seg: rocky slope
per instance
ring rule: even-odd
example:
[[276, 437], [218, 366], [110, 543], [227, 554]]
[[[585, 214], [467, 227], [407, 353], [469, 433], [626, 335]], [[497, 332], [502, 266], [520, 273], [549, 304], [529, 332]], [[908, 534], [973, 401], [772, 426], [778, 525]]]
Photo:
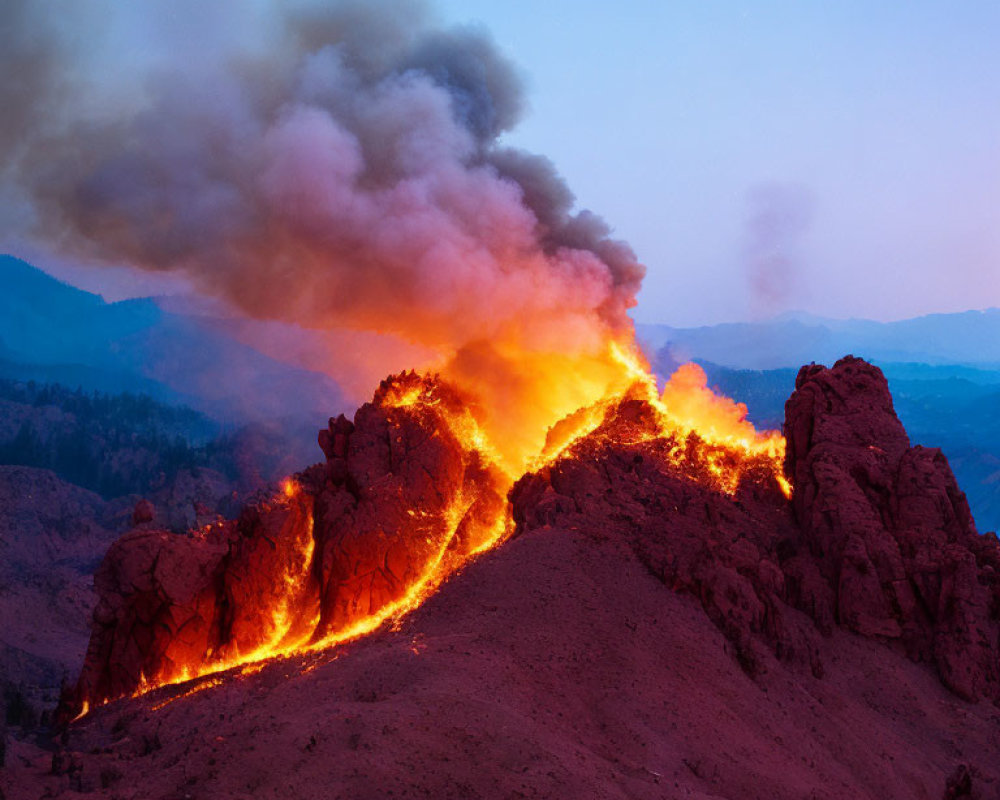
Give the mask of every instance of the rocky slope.
[[784, 660], [806, 662], [814, 674], [822, 674], [823, 665], [815, 656], [817, 638], [838, 627], [889, 642], [898, 640], [911, 659], [933, 665], [946, 685], [965, 699], [1000, 700], [1000, 547], [994, 535], [978, 536], [966, 502], [940, 450], [909, 446], [880, 370], [860, 360], [846, 357], [831, 370], [820, 366], [803, 367], [786, 407], [787, 472], [796, 489], [789, 508], [775, 489], [746, 482], [734, 498], [710, 492], [670, 470], [645, 446], [622, 446], [623, 419], [607, 420], [608, 434], [591, 436], [568, 458], [521, 482], [512, 495], [515, 516], [524, 531], [548, 524], [575, 525], [629, 542], [640, 559], [669, 586], [699, 597], [705, 611], [731, 641], [748, 672], [757, 672], [762, 644]]
[[39, 797], [47, 788], [57, 797], [78, 798], [77, 790], [114, 798], [492, 798], [496, 797], [619, 798], [942, 798], [948, 778], [963, 764], [969, 765], [979, 797], [997, 797], [1000, 714], [990, 703], [968, 704], [944, 688], [932, 672], [879, 642], [836, 629], [818, 640], [817, 658], [825, 665], [822, 679], [778, 661], [765, 649], [755, 678], [742, 670], [730, 643], [705, 614], [698, 598], [672, 591], [624, 546], [583, 531], [554, 527], [528, 532], [471, 564], [401, 626], [329, 654], [274, 663], [258, 674], [231, 679], [184, 698], [180, 686], [102, 708], [72, 726], [60, 754], [12, 746], [4, 791], [10, 800]]
[[[98, 601], [92, 578], [103, 557], [129, 523], [135, 496], [107, 501], [96, 494], [64, 480], [49, 470], [22, 466], [0, 465], [0, 674], [0, 697], [9, 724], [32, 729], [50, 717], [64, 682], [75, 682], [87, 647], [94, 609]], [[186, 473], [176, 475], [165, 490], [157, 493], [156, 517], [163, 522], [173, 521], [184, 511], [191, 515], [192, 501], [212, 479], [205, 469], [197, 481]]]
[[86, 648], [90, 618], [96, 601], [91, 578], [102, 554], [117, 537], [112, 519], [113, 511], [99, 496], [65, 482], [47, 470], [0, 465], [0, 620], [0, 682], [11, 723], [35, 725], [44, 713], [51, 710], [62, 682], [74, 678]]
[[[804, 367], [786, 409], [787, 471], [796, 488], [790, 503], [769, 474], [750, 472], [732, 497], [708, 488], [697, 456], [678, 458], [677, 443], [645, 437], [648, 409], [633, 399], [614, 408], [601, 426], [551, 465], [522, 479], [509, 495], [516, 528], [513, 539], [471, 562], [403, 623], [354, 643], [164, 689], [98, 709], [71, 726], [56, 757], [16, 744], [17, 767], [3, 788], [12, 797], [80, 790], [120, 797], [813, 797], [1000, 797], [998, 655], [1000, 545], [978, 534], [946, 462], [937, 451], [910, 447], [879, 370], [849, 357], [832, 368]], [[336, 422], [322, 439], [328, 462], [303, 482], [303, 493], [269, 512], [258, 507], [219, 540], [198, 540], [139, 529], [115, 545], [102, 567], [98, 585], [108, 614], [99, 614], [81, 686], [84, 693], [130, 673], [122, 664], [161, 664], [170, 648], [200, 646], [177, 621], [177, 609], [198, 607], [207, 632], [231, 604], [217, 586], [262, 579], [277, 561], [289, 535], [269, 514], [294, 515], [297, 503], [343, 501], [316, 544], [340, 560], [315, 559], [321, 609], [337, 608], [344, 574], [360, 575], [368, 593], [394, 542], [393, 510], [432, 491], [429, 483], [399, 506], [390, 500], [423, 476], [422, 447], [392, 448], [393, 441], [422, 442], [411, 418], [369, 406], [351, 423]], [[144, 558], [163, 571], [151, 606], [148, 587], [135, 580], [108, 582]], [[469, 455], [446, 440], [431, 447], [446, 463], [466, 465], [442, 486], [465, 486]], [[361, 512], [386, 482], [385, 510]], [[178, 557], [204, 567], [180, 574]], [[130, 643], [112, 658], [108, 647]]]

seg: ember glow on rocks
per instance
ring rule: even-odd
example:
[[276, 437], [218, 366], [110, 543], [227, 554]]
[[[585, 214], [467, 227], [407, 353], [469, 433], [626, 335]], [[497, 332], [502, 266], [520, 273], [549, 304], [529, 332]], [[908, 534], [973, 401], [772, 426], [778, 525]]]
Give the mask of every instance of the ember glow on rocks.
[[[677, 730], [656, 720], [685, 719], [685, 747], [709, 764], [717, 794], [740, 798], [764, 785], [778, 798], [801, 798], [803, 784], [818, 796], [910, 796], [915, 785], [928, 797], [974, 795], [995, 785], [996, 700], [1000, 695], [997, 605], [1000, 600], [1000, 545], [994, 535], [980, 535], [942, 452], [909, 444], [880, 370], [850, 356], [830, 367], [803, 366], [785, 409], [789, 473], [797, 487], [790, 504], [764, 469], [747, 471], [733, 496], [719, 492], [696, 445], [677, 462], [672, 440], [657, 436], [659, 414], [637, 392], [609, 405], [602, 422], [546, 466], [524, 476], [508, 495], [517, 539], [476, 560], [400, 626], [362, 644], [239, 667], [128, 702], [67, 732], [68, 751], [95, 777], [111, 767], [124, 771], [123, 783], [165, 795], [181, 780], [214, 797], [249, 791], [312, 796], [316, 785], [339, 785], [355, 797], [420, 786], [442, 797], [458, 778], [488, 795], [529, 789], [539, 795], [602, 796], [629, 784], [637, 797], [661, 797], [662, 783], [629, 783], [643, 752], [670, 751]], [[388, 508], [402, 491], [404, 508], [429, 487], [420, 478], [438, 469], [443, 500], [466, 488], [477, 464], [455, 448], [437, 414], [456, 400], [445, 384], [408, 374], [392, 377], [352, 422], [334, 419], [321, 438], [328, 461], [298, 476], [302, 493], [314, 495], [316, 553], [332, 554], [353, 540], [339, 533], [348, 525], [393, 530]], [[110, 556], [97, 577], [102, 588], [119, 574], [127, 597], [101, 592], [103, 606], [123, 623], [95, 633], [98, 644], [144, 640], [148, 652], [169, 638], [158, 620], [130, 620], [125, 609], [144, 605], [149, 596], [129, 588], [149, 572], [141, 562], [150, 532], [137, 531]], [[190, 537], [174, 536], [158, 549], [157, 576], [198, 564]], [[563, 767], [538, 758], [540, 753], [597, 753], [586, 768], [602, 782], [579, 782], [580, 758]], [[284, 511], [278, 506], [244, 520], [244, 550]], [[691, 795], [702, 793], [703, 776], [676, 757], [659, 775], [687, 776]], [[358, 577], [375, 573], [369, 534], [353, 541]], [[447, 769], [422, 771], [414, 752], [450, 753]], [[480, 741], [495, 742], [499, 730], [502, 750], [521, 762], [484, 758]], [[247, 785], [262, 752], [268, 752], [269, 783]], [[331, 597], [356, 597], [358, 582], [343, 573]], [[188, 614], [177, 587], [162, 585], [179, 621]], [[371, 747], [344, 747], [345, 734], [374, 731]], [[639, 755], [608, 773], [607, 748]], [[765, 742], [746, 763], [729, 759], [749, 742]], [[428, 524], [440, 508], [430, 492], [422, 496]], [[884, 743], [898, 742], [893, 770], [886, 772]], [[242, 571], [236, 551], [216, 582]], [[353, 497], [354, 519], [335, 510]], [[104, 669], [112, 673], [126, 662], [110, 659]], [[159, 734], [162, 750], [143, 746]], [[931, 732], [914, 746], [913, 731]], [[186, 554], [169, 548], [188, 540]]]
[[643, 449], [682, 476], [721, 494], [733, 494], [745, 482], [769, 484], [787, 496], [791, 489], [783, 474], [784, 440], [776, 433], [758, 434], [745, 421], [743, 407], [709, 392], [695, 367], [674, 376], [661, 394], [639, 357], [612, 343], [608, 351], [621, 368], [621, 387], [551, 426], [543, 449], [518, 465], [483, 431], [477, 402], [439, 377], [405, 373], [386, 379], [352, 422], [340, 416], [318, 438], [327, 460], [283, 482], [274, 499], [246, 508], [238, 520], [216, 523], [184, 537], [138, 528], [115, 544], [95, 578], [102, 599], [95, 615], [95, 630], [74, 706], [81, 713], [109, 700], [237, 668], [235, 675], [262, 661], [333, 647], [370, 633], [416, 608], [469, 559], [497, 545], [515, 531], [508, 496], [519, 479], [577, 457], [577, 445], [593, 448], [596, 442]]

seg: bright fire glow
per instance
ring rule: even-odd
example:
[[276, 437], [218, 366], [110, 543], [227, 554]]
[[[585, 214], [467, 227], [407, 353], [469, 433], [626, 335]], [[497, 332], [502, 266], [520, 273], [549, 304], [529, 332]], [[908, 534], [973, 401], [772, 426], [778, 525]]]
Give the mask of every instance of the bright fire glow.
[[[612, 342], [601, 357], [573, 365], [577, 371], [567, 392], [548, 392], [548, 400], [533, 409], [521, 408], [515, 418], [522, 430], [505, 436], [498, 428], [502, 415], [470, 400], [460, 405], [444, 400], [437, 381], [417, 379], [384, 384], [376, 400], [382, 408], [413, 414], [429, 414], [483, 463], [492, 466], [503, 497], [521, 475], [572, 455], [574, 445], [599, 429], [609, 411], [626, 399], [641, 400], [653, 413], [655, 424], [638, 432], [639, 439], [622, 445], [658, 439], [669, 441], [668, 456], [682, 462], [694, 444], [713, 488], [731, 494], [737, 489], [746, 465], [764, 465], [788, 497], [792, 490], [782, 472], [785, 442], [778, 432], [758, 433], [746, 419], [747, 407], [712, 392], [701, 367], [686, 363], [671, 376], [661, 393], [647, 364], [634, 345]], [[509, 506], [501, 504], [469, 523], [470, 511], [480, 498], [461, 492], [439, 518], [418, 507], [408, 511], [414, 526], [406, 535], [424, 538], [435, 547], [405, 588], [402, 595], [321, 634], [319, 605], [302, 601], [316, 568], [313, 497], [292, 478], [287, 478], [272, 502], [289, 508], [289, 517], [280, 535], [295, 546], [273, 590], [270, 608], [254, 639], [255, 647], [241, 651], [235, 642], [224, 652], [211, 653], [192, 663], [171, 662], [160, 674], [141, 682], [134, 696], [168, 684], [179, 683], [236, 668], [239, 676], [259, 669], [269, 660], [332, 647], [360, 638], [398, 620], [421, 604], [467, 560], [503, 541], [512, 529]], [[521, 403], [545, 394], [546, 384], [568, 363], [557, 360], [555, 366], [536, 364], [538, 379], [532, 382], [519, 378], [510, 391], [510, 402]], [[152, 707], [154, 711], [177, 699], [220, 684], [224, 677], [214, 677]], [[461, 398], [469, 396], [464, 388], [474, 371], [467, 371], [456, 380]], [[78, 718], [99, 702], [84, 702]]]
[[786, 497], [791, 496], [791, 486], [783, 474], [785, 438], [777, 431], [757, 432], [747, 418], [747, 406], [715, 393], [707, 385], [707, 377], [701, 367], [693, 363], [682, 364], [669, 379], [662, 393], [658, 395], [655, 379], [638, 353], [612, 343], [613, 354], [634, 379], [633, 385], [643, 393], [643, 398], [658, 413], [659, 435], [685, 439], [693, 434], [711, 446], [703, 455], [708, 462], [709, 468], [718, 480], [717, 488], [728, 493], [734, 492], [742, 476], [741, 470], [722, 458], [722, 454], [766, 459], [774, 476]]

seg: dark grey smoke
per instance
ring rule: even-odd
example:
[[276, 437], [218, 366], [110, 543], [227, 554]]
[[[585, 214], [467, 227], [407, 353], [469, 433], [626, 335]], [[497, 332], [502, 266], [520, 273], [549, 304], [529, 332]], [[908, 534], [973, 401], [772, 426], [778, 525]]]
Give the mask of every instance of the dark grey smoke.
[[167, 23], [144, 30], [135, 8], [108, 0], [49, 3], [6, 0], [2, 14], [3, 121], [0, 136], [6, 175], [35, 213], [34, 236], [72, 255], [188, 274], [202, 290], [224, 298], [250, 315], [321, 328], [348, 327], [389, 332], [448, 353], [483, 338], [561, 350], [596, 349], [611, 331], [624, 331], [644, 269], [596, 215], [574, 212], [572, 195], [546, 159], [498, 146], [498, 137], [516, 124], [525, 105], [519, 76], [482, 30], [433, 28], [423, 5], [409, 0], [325, 4], [149, 3]]

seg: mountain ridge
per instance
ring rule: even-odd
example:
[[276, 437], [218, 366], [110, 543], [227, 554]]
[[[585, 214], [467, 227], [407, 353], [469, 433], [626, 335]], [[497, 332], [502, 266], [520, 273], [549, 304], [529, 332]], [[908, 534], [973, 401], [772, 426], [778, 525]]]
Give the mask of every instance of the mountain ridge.
[[[418, 609], [362, 640], [172, 685], [97, 708], [69, 727], [61, 750], [47, 755], [19, 741], [10, 800], [43, 789], [56, 798], [82, 791], [120, 798], [193, 796], [234, 797], [544, 797], [837, 798], [1000, 797], [995, 755], [1000, 728], [1000, 619], [1000, 541], [976, 533], [967, 506], [940, 451], [909, 445], [879, 370], [850, 357], [830, 368], [804, 367], [788, 404], [788, 473], [796, 487], [790, 503], [766, 474], [750, 472], [732, 496], [701, 482], [699, 460], [676, 462], [670, 450], [638, 435], [647, 423], [642, 401], [626, 399], [592, 432], [550, 465], [522, 478], [511, 494], [516, 533], [503, 545], [474, 557]], [[234, 626], [247, 616], [247, 586], [272, 586], [267, 574], [302, 527], [283, 525], [312, 493], [381, 491], [379, 440], [410, 442], [394, 455], [417, 499], [423, 464], [447, 464], [452, 442], [428, 443], [411, 430], [413, 410], [393, 411], [397, 427], [383, 431], [378, 406], [367, 406], [350, 425], [333, 422], [321, 442], [328, 461], [300, 476], [304, 494], [245, 510], [223, 574], [205, 586], [239, 581], [225, 612]], [[193, 646], [198, 630], [183, 615], [207, 607], [180, 566], [195, 549], [206, 557], [219, 543], [208, 537], [168, 537], [137, 517], [138, 527], [109, 551], [97, 586], [102, 595], [87, 669], [106, 669], [94, 642], [114, 642], [124, 656], [108, 664], [129, 680], [128, 653], [175, 636], [174, 656]], [[371, 559], [363, 529], [335, 539], [339, 559]], [[127, 574], [156, 550], [154, 582], [112, 578]], [[402, 532], [382, 522], [374, 542], [375, 557]]]
[[103, 391], [143, 391], [165, 401], [189, 405], [221, 422], [231, 424], [288, 417], [313, 420], [344, 403], [339, 387], [327, 376], [275, 360], [225, 334], [212, 320], [162, 310], [153, 298], [137, 298], [107, 303], [98, 295], [79, 290], [10, 255], [0, 256], [0, 283], [6, 290], [0, 297], [0, 373], [9, 378], [51, 380]]
[[639, 338], [652, 350], [673, 361], [704, 360], [732, 368], [771, 369], [795, 367], [811, 361], [830, 363], [846, 353], [853, 353], [874, 362], [913, 362], [934, 365], [955, 364], [994, 370], [1000, 369], [1000, 308], [933, 314], [887, 323], [861, 319], [842, 320], [780, 316], [760, 322], [725, 323], [691, 328], [678, 328], [665, 325], [637, 324]]

